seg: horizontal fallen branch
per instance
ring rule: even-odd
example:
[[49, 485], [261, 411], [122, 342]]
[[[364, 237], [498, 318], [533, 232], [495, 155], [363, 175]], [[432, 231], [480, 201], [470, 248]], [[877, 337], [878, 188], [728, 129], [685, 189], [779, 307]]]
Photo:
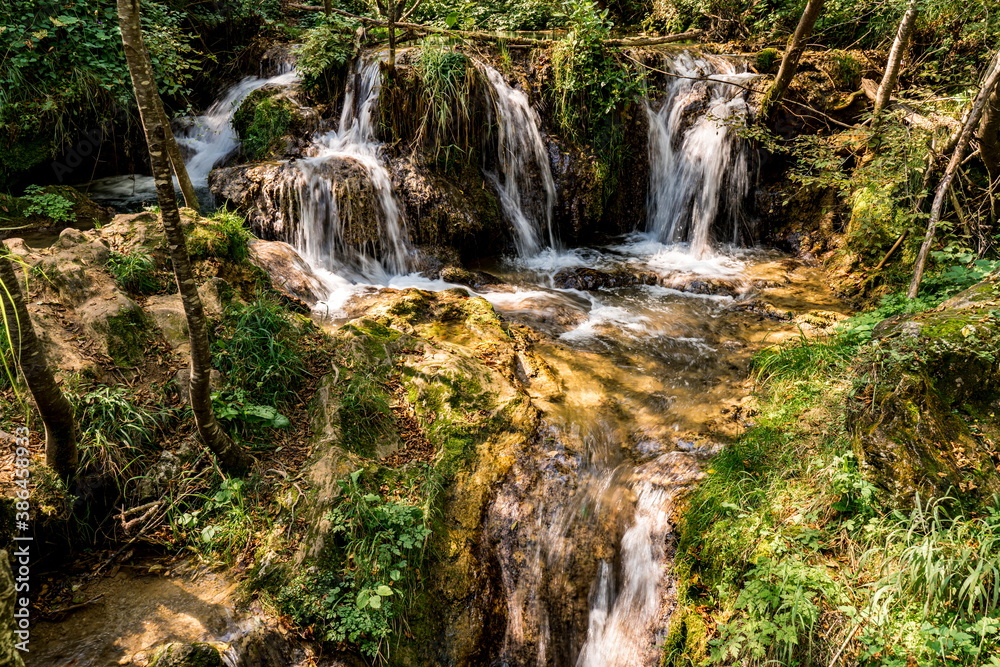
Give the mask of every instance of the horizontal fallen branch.
[[[420, 32], [452, 36], [470, 40], [500, 42], [514, 45], [548, 47], [558, 42], [558, 40], [499, 35], [495, 33], [449, 29], [405, 22], [396, 22], [395, 27]], [[661, 37], [650, 37], [603, 40], [606, 45], [619, 47], [648, 46], [671, 43], [693, 39], [704, 33], [700, 29]], [[331, 12], [371, 25], [388, 28], [388, 21], [358, 15], [331, 7]], [[323, 7], [299, 4], [288, 4], [287, 8], [306, 11], [326, 11]]]

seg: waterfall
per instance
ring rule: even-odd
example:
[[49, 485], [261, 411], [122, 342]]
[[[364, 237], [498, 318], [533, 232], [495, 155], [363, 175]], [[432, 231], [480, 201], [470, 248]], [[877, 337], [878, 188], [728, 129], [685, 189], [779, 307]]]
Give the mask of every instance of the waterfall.
[[[380, 155], [381, 145], [375, 137], [374, 114], [381, 88], [381, 62], [377, 59], [364, 61], [359, 58], [349, 79], [338, 129], [314, 137], [310, 157], [296, 161], [280, 185], [281, 215], [298, 218], [285, 227], [293, 230], [292, 243], [310, 264], [335, 272], [355, 273], [356, 278], [384, 282], [390, 276], [408, 272], [411, 253], [404, 216], [392, 188], [391, 176]], [[359, 170], [374, 199], [374, 212], [369, 210], [367, 219], [341, 196], [350, 189], [350, 174]], [[363, 199], [366, 191], [355, 188], [351, 194]]]
[[647, 231], [663, 243], [688, 243], [692, 254], [699, 258], [711, 255], [712, 228], [721, 215], [726, 215], [732, 228], [732, 241], [736, 242], [742, 203], [750, 187], [749, 162], [744, 142], [732, 131], [729, 123], [742, 120], [749, 112], [745, 89], [734, 84], [742, 85], [756, 76], [731, 60], [684, 52], [673, 58], [670, 66], [675, 78], [671, 79], [662, 102], [657, 105], [646, 103], [649, 131], [650, 186], [649, 190]]
[[193, 118], [186, 127], [176, 133], [176, 142], [190, 153], [185, 161], [189, 177], [196, 189], [206, 189], [209, 173], [238, 150], [240, 143], [232, 124], [232, 119], [244, 99], [254, 91], [266, 85], [288, 85], [298, 80], [298, 75], [294, 70], [294, 63], [281, 62], [279, 75], [270, 78], [247, 77], [226, 91], [222, 98], [213, 103], [204, 115]]
[[518, 254], [523, 257], [537, 254], [544, 245], [555, 246], [556, 240], [552, 225], [553, 211], [556, 199], [556, 190], [546, 146], [541, 134], [539, 116], [531, 107], [525, 93], [510, 86], [496, 69], [484, 63], [476, 63], [486, 75], [498, 129], [497, 173], [487, 174], [497, 190], [504, 213], [514, 229]]

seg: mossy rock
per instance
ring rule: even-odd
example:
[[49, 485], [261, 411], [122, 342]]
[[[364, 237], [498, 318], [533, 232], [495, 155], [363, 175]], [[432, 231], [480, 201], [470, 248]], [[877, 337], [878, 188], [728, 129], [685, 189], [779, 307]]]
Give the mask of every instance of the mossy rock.
[[889, 319], [875, 328], [875, 341], [856, 369], [857, 379], [848, 400], [847, 425], [853, 437], [855, 451], [865, 467], [895, 504], [908, 505], [917, 493], [924, 498], [952, 494], [983, 498], [1000, 491], [1000, 447], [1000, 427], [996, 418], [1000, 388], [1000, 295], [996, 274], [926, 313]]
[[106, 319], [104, 325], [106, 336], [106, 342], [108, 353], [118, 366], [125, 367], [131, 367], [137, 364], [142, 358], [148, 348], [151, 336], [151, 324], [149, 318], [142, 309], [138, 308], [123, 307], [115, 314]]
[[291, 100], [281, 94], [280, 90], [261, 88], [250, 93], [234, 114], [232, 124], [242, 143], [242, 150], [248, 159], [254, 161], [266, 159], [281, 154], [287, 142], [283, 141], [297, 126], [301, 126], [302, 122], [297, 119], [297, 105]]
[[158, 648], [149, 663], [149, 667], [225, 667], [225, 663], [218, 649], [210, 644], [206, 643], [193, 643], [189, 644], [171, 643]]

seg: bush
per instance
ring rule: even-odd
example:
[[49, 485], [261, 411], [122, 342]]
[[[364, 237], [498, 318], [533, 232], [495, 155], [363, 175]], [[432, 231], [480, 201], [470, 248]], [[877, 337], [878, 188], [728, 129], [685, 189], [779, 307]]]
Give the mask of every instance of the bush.
[[302, 328], [291, 321], [280, 304], [266, 299], [259, 299], [248, 304], [233, 304], [228, 308], [222, 323], [216, 330], [212, 344], [214, 365], [227, 376], [231, 386], [250, 392], [257, 404], [276, 405], [290, 397], [300, 384], [306, 373], [304, 354], [302, 347]]
[[[286, 99], [273, 97], [266, 91], [258, 90], [244, 101], [234, 116], [233, 125], [240, 137], [245, 155], [249, 160], [261, 160], [267, 158], [279, 147], [281, 139], [290, 131], [292, 124], [292, 102]], [[262, 97], [256, 94], [263, 93]]]
[[389, 637], [401, 629], [396, 627], [416, 584], [425, 542], [430, 534], [423, 510], [419, 507], [385, 499], [373, 493], [366, 493], [359, 484], [360, 470], [340, 482], [342, 492], [338, 502], [324, 518], [330, 522], [334, 542], [322, 556], [316, 570], [300, 575], [282, 589], [279, 595], [280, 605], [302, 626], [312, 627], [316, 635], [329, 642], [356, 644], [366, 656], [383, 660], [387, 658]]
[[137, 295], [143, 295], [155, 293], [161, 289], [162, 284], [156, 270], [155, 262], [148, 253], [136, 250], [128, 253], [122, 253], [112, 252], [108, 260], [107, 267], [114, 277], [117, 284], [124, 290]]
[[188, 250], [192, 259], [204, 259], [212, 257], [240, 263], [249, 259], [249, 243], [254, 237], [247, 227], [244, 218], [234, 211], [224, 208], [212, 215], [208, 221], [199, 221], [189, 229], [187, 239]]
[[74, 204], [71, 200], [56, 193], [51, 193], [36, 185], [26, 187], [23, 198], [28, 204], [23, 210], [24, 216], [39, 216], [48, 218], [57, 223], [71, 223], [76, 221], [76, 215], [73, 210]]
[[144, 448], [151, 444], [156, 433], [169, 416], [168, 410], [156, 410], [138, 404], [130, 400], [130, 391], [124, 387], [100, 386], [82, 395], [69, 397], [74, 406], [75, 417], [81, 431], [81, 470], [93, 465], [105, 472], [114, 472], [121, 478], [126, 475]]
[[316, 90], [325, 86], [329, 92], [331, 81], [345, 71], [346, 67], [355, 56], [355, 31], [359, 24], [343, 16], [333, 14], [321, 18], [319, 24], [302, 34], [302, 43], [297, 49], [297, 69], [302, 75], [304, 85], [307, 90]]

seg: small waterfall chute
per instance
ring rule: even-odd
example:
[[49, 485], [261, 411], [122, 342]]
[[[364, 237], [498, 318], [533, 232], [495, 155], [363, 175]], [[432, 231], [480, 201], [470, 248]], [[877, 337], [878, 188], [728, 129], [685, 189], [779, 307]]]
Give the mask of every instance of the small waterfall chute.
[[509, 85], [500, 72], [485, 63], [476, 63], [487, 79], [498, 132], [497, 142], [498, 148], [496, 173], [486, 173], [497, 190], [504, 214], [513, 227], [518, 255], [524, 257], [535, 255], [546, 246], [555, 247], [557, 242], [553, 226], [553, 214], [556, 201], [556, 189], [546, 145], [541, 133], [539, 116], [531, 106], [525, 93]]
[[747, 92], [743, 85], [756, 76], [735, 61], [683, 52], [672, 59], [670, 65], [673, 75], [661, 103], [645, 103], [650, 132], [648, 144], [650, 166], [647, 230], [656, 240], [666, 244], [688, 243], [691, 254], [697, 257], [711, 256], [712, 228], [722, 214], [727, 215], [733, 230], [732, 241], [736, 242], [742, 203], [750, 188], [750, 163], [744, 143], [732, 129], [731, 123], [748, 117]]

